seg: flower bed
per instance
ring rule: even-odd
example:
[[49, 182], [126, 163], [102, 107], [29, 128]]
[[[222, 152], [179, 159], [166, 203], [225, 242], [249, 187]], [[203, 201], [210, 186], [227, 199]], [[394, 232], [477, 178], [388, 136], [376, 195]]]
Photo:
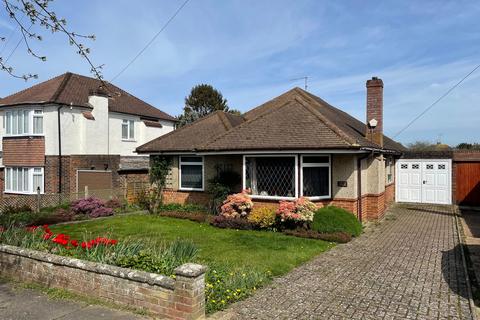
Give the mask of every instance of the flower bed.
[[33, 212], [31, 208], [27, 206], [13, 207], [7, 207], [0, 215], [0, 227], [7, 228], [12, 226], [17, 227], [30, 226], [48, 224], [53, 224], [78, 220], [83, 220], [109, 216], [138, 209], [130, 206], [116, 198], [105, 201], [93, 197], [76, 200], [69, 203], [65, 203], [58, 206], [42, 208], [40, 212]]

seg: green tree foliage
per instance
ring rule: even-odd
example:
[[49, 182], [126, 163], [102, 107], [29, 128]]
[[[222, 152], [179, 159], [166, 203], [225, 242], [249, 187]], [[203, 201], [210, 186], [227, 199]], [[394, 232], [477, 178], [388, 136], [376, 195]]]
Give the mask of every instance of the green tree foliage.
[[407, 144], [408, 149], [412, 150], [413, 151], [441, 151], [450, 150], [451, 148], [447, 144], [437, 143], [431, 143], [427, 141], [415, 141], [417, 142]]
[[235, 114], [240, 114], [239, 110], [231, 110], [228, 106], [227, 101], [220, 92], [210, 85], [206, 84], [199, 84], [201, 85], [194, 86], [191, 91], [189, 96], [185, 98], [185, 105], [183, 110], [183, 114], [178, 117], [180, 127], [190, 123], [207, 115], [218, 110], [228, 112]]
[[150, 195], [149, 211], [155, 213], [163, 202], [163, 192], [166, 182], [166, 178], [169, 172], [171, 165], [171, 158], [163, 156], [151, 156], [150, 171], [150, 181], [153, 185], [153, 189]]
[[461, 143], [456, 146], [456, 149], [469, 150], [480, 150], [480, 143]]

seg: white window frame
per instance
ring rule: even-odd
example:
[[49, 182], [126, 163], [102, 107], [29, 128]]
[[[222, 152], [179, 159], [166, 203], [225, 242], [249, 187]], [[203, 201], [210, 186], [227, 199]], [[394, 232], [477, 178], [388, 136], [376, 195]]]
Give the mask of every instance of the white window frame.
[[[327, 154], [309, 154], [307, 155], [301, 155], [300, 178], [300, 193], [303, 197], [303, 168], [306, 167], [328, 167], [328, 195], [322, 196], [308, 196], [307, 198], [311, 200], [316, 200], [329, 199], [331, 198], [332, 190], [332, 179], [331, 175], [332, 171], [331, 164], [331, 155]], [[316, 157], [314, 156], [324, 157], [328, 157], [328, 163], [304, 163], [304, 157]]]
[[[204, 158], [203, 156], [193, 155], [187, 155], [183, 156], [179, 156], [179, 190], [182, 191], [204, 191], [205, 185], [205, 181]], [[190, 188], [182, 187], [182, 165], [197, 165], [201, 166], [202, 170], [202, 187], [200, 188]], [[201, 158], [202, 162], [188, 162], [182, 161], [182, 157], [196, 157]]]
[[286, 157], [293, 157], [295, 160], [294, 168], [295, 180], [295, 197], [277, 196], [273, 196], [251, 195], [249, 196], [253, 199], [277, 200], [293, 200], [297, 198], [299, 194], [298, 185], [299, 178], [298, 167], [298, 159], [297, 155], [293, 154], [271, 154], [267, 155], [263, 154], [251, 154], [247, 155], [243, 155], [242, 176], [242, 187], [245, 191], [246, 187], [246, 157], [252, 158], [267, 157], [273, 158]]
[[[45, 136], [45, 127], [44, 114], [43, 109], [37, 108], [15, 108], [13, 109], [6, 109], [4, 113], [4, 120], [3, 124], [5, 135], [5, 137], [33, 136]], [[34, 133], [34, 118], [42, 118], [42, 133]], [[18, 114], [15, 119], [16, 120], [15, 127], [18, 132], [19, 124], [18, 120], [19, 118], [19, 114], [22, 114], [22, 133], [12, 133], [14, 126], [14, 113]], [[35, 111], [40, 111], [42, 114], [35, 114]], [[27, 124], [27, 130], [25, 130], [25, 124]], [[8, 128], [10, 128], [10, 133], [8, 133]], [[25, 119], [25, 115], [27, 115], [26, 122]]]
[[[11, 166], [9, 167], [5, 167], [5, 189], [4, 193], [19, 194], [37, 194], [37, 190], [33, 190], [33, 175], [40, 175], [42, 178], [42, 183], [40, 193], [43, 194], [44, 192], [45, 179], [44, 172], [44, 167], [17, 167]], [[14, 169], [18, 169], [27, 170], [28, 180], [28, 190], [21, 191], [12, 189], [13, 186], [12, 173]], [[41, 169], [40, 172], [36, 173], [35, 174], [34, 169]], [[17, 187], [18, 185], [18, 175], [17, 177]], [[7, 178], [11, 179], [9, 182]]]
[[[43, 135], [45, 130], [44, 131], [45, 126], [44, 119], [44, 114], [42, 109], [41, 109], [36, 108], [31, 111], [31, 131], [33, 135]], [[35, 118], [41, 118], [42, 120], [42, 132], [40, 133], [34, 133], [34, 130]], [[40, 113], [36, 114], [37, 111], [40, 111]]]
[[[121, 133], [122, 141], [135, 141], [135, 135], [136, 137], [135, 130], [135, 120], [131, 119], [122, 119], [121, 129]], [[124, 138], [123, 135], [123, 126], [126, 125], [127, 127], [127, 138]], [[130, 132], [132, 126], [133, 128], [133, 137], [130, 135], [131, 131]]]

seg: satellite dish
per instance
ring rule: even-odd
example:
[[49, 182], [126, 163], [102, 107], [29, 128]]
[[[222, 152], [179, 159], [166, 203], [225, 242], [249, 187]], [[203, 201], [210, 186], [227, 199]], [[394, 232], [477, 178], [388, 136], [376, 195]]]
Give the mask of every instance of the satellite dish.
[[369, 124], [370, 128], [375, 129], [378, 123], [379, 122], [375, 119], [371, 119], [369, 122]]

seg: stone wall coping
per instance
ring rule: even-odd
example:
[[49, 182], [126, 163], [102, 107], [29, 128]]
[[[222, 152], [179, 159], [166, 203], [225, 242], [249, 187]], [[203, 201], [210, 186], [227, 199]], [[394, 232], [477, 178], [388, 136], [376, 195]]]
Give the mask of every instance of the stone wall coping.
[[202, 265], [191, 263], [186, 263], [176, 268], [174, 271], [177, 276], [182, 276], [186, 277], [191, 278], [199, 277], [207, 271], [207, 267]]
[[[159, 286], [170, 290], [174, 290], [175, 280], [167, 276], [158, 274], [118, 267], [110, 265], [67, 257], [52, 254], [8, 245], [0, 245], [0, 252], [11, 254], [57, 265], [60, 265], [83, 270], [125, 279], [146, 284]], [[178, 267], [177, 269], [188, 274], [190, 269], [191, 278], [196, 276], [194, 274], [199, 272], [198, 266], [205, 268], [205, 267], [194, 264], [188, 264]]]

